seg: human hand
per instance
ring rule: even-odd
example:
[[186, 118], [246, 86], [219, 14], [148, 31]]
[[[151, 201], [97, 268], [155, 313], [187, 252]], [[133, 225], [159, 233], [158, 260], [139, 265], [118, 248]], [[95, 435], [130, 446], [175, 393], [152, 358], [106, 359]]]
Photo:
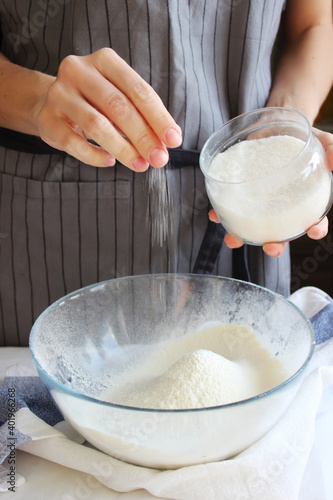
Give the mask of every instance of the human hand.
[[[326, 152], [326, 156], [331, 169], [333, 171], [333, 134], [319, 130], [314, 128], [313, 130], [315, 134], [321, 142]], [[324, 217], [319, 223], [311, 227], [307, 233], [310, 238], [315, 240], [323, 238], [328, 234], [328, 218]], [[287, 243], [267, 243], [263, 245], [263, 249], [266, 254], [272, 257], [276, 257], [281, 256], [286, 247]], [[232, 249], [241, 247], [244, 243], [229, 233], [225, 237], [225, 242], [228, 247]], [[214, 222], [219, 223], [219, 219], [215, 211], [211, 210], [209, 213], [209, 219]]]
[[[100, 167], [114, 165], [116, 159], [134, 171], [145, 171], [149, 165], [158, 168], [164, 166], [168, 160], [167, 147], [172, 148], [181, 145], [181, 130], [164, 106], [156, 92], [122, 59], [112, 49], [104, 48], [90, 55], [84, 56], [67, 56], [60, 65], [58, 73], [45, 96], [38, 105], [36, 113], [36, 127], [41, 138], [52, 147], [64, 151], [87, 164]], [[89, 143], [87, 139], [93, 140], [98, 146]]]

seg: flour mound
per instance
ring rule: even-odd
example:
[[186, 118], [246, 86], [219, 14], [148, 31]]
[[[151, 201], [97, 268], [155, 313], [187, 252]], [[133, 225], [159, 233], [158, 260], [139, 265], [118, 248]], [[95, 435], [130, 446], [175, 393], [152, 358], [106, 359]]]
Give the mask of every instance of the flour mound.
[[224, 325], [220, 324], [201, 329], [190, 334], [177, 337], [167, 342], [145, 347], [141, 350], [132, 351], [128, 361], [113, 379], [113, 383], [104, 395], [105, 401], [132, 407], [156, 409], [184, 409], [207, 408], [236, 402], [262, 394], [283, 382], [285, 375], [279, 359], [262, 346], [252, 328], [248, 326], [232, 324]]
[[163, 374], [149, 382], [140, 390], [128, 395], [127, 404], [144, 408], [165, 409], [185, 409], [210, 407], [225, 404], [248, 397], [243, 372], [238, 364], [208, 350], [200, 349], [184, 355], [177, 361]]

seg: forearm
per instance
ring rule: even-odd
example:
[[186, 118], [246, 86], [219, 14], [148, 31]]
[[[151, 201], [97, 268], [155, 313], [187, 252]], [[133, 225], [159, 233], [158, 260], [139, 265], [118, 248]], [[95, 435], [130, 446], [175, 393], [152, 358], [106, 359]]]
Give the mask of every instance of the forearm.
[[49, 88], [54, 81], [53, 77], [42, 73], [18, 66], [12, 63], [4, 56], [0, 52], [0, 126], [29, 134], [38, 135], [36, 120], [38, 113], [42, 106]]
[[331, 23], [326, 24], [314, 26], [301, 33], [285, 47], [277, 63], [270, 95], [267, 104], [273, 106], [287, 106], [298, 110], [307, 116], [312, 124], [332, 85], [333, 79], [333, 61], [332, 57], [333, 33]]

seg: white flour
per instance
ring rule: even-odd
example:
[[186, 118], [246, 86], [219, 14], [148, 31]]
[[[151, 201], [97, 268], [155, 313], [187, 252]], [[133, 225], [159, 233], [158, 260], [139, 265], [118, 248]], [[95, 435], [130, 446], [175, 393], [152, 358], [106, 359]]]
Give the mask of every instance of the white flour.
[[[286, 240], [301, 234], [308, 229], [322, 217], [329, 202], [331, 186], [331, 175], [320, 164], [321, 159], [318, 151], [314, 153], [304, 153], [297, 159], [305, 144], [299, 139], [288, 136], [271, 136], [237, 143], [215, 157], [209, 168], [209, 175], [216, 179], [230, 184], [208, 182], [207, 188], [213, 205], [221, 220], [228, 231], [246, 241], [256, 243]], [[279, 173], [289, 162], [296, 160], [292, 169], [288, 167]]]
[[171, 223], [173, 216], [173, 208], [172, 199], [169, 195], [168, 190], [168, 186], [166, 168], [154, 168], [150, 167], [148, 175], [149, 206], [147, 212], [147, 224], [151, 226], [151, 234], [152, 244], [161, 247], [168, 241], [168, 236], [172, 226]]
[[275, 355], [274, 344], [268, 343], [268, 349], [273, 348], [273, 355], [263, 348], [250, 327], [233, 325], [208, 325], [193, 333], [176, 337], [178, 332], [170, 331], [170, 340], [153, 345], [142, 344], [127, 346], [119, 346], [108, 354], [110, 369], [108, 381], [112, 386], [98, 399], [121, 404], [135, 404], [139, 407], [179, 409], [186, 408], [199, 408], [197, 412], [171, 413], [164, 411], [147, 411], [101, 404], [73, 396], [65, 391], [54, 391], [53, 396], [63, 411], [66, 419], [95, 447], [123, 461], [147, 467], [163, 469], [180, 467], [227, 458], [238, 453], [261, 437], [277, 420], [284, 411], [291, 396], [284, 391], [276, 391], [272, 393], [269, 404], [265, 405], [265, 398], [256, 400], [256, 404], [200, 411], [201, 407], [211, 407], [261, 394], [275, 387], [291, 375]]
[[288, 136], [273, 136], [271, 137], [242, 141], [237, 143], [215, 157], [212, 162], [209, 168], [209, 174], [215, 178], [225, 182], [245, 182], [262, 178], [273, 173], [293, 161], [305, 146], [305, 142], [294, 137]]
[[149, 408], [170, 409], [199, 408], [215, 406], [245, 398], [248, 391], [243, 379], [244, 375], [240, 366], [213, 352], [201, 349], [184, 355], [162, 375], [148, 383], [140, 391], [131, 393], [126, 401], [128, 405]]
[[117, 382], [117, 388], [111, 389], [103, 399], [114, 403], [143, 408], [166, 409], [183, 409], [212, 407], [245, 399], [263, 393], [281, 383], [285, 378], [279, 361], [261, 346], [251, 328], [237, 325], [218, 325], [183, 337], [164, 346], [159, 346], [159, 351], [151, 351], [138, 362], [137, 366], [130, 367], [125, 376], [123, 374]]

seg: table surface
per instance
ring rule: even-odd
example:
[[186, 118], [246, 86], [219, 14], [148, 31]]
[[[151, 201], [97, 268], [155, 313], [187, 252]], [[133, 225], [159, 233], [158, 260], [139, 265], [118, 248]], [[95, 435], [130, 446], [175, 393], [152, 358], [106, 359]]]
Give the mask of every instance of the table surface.
[[[101, 484], [92, 476], [70, 469], [21, 451], [17, 450], [17, 472], [25, 478], [25, 484], [15, 489], [15, 500], [73, 500], [81, 499], [88, 500], [112, 500], [116, 499], [123, 500], [152, 500], [157, 498], [142, 490], [129, 493], [119, 493], [112, 491]], [[331, 387], [324, 395], [315, 424], [315, 439], [302, 482], [299, 500], [333, 500], [333, 476], [332, 472], [333, 454], [333, 388]], [[6, 370], [10, 366], [30, 360], [31, 356], [28, 348], [0, 348], [0, 382], [2, 386]], [[14, 498], [11, 492], [1, 494], [1, 499]]]

